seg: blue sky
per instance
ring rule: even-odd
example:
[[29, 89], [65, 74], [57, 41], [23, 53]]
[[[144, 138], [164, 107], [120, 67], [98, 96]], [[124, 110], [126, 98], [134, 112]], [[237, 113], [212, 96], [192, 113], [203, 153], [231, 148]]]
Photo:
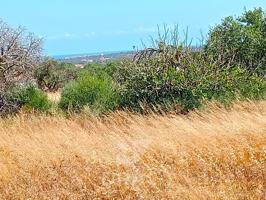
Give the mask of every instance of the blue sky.
[[200, 36], [200, 31], [206, 34], [209, 28], [220, 22], [222, 18], [231, 15], [239, 15], [243, 12], [244, 6], [248, 9], [260, 6], [266, 10], [266, 0], [181, 0], [88, 0], [44, 0], [40, 1], [36, 0], [2, 0], [0, 8], [0, 17], [11, 26], [23, 25], [30, 31], [39, 36], [44, 37], [44, 49], [46, 54], [51, 55], [56, 55], [110, 51], [131, 50], [134, 45], [141, 46], [141, 40], [146, 40], [151, 36], [156, 36], [157, 25], [167, 24], [170, 26], [178, 24], [181, 30], [189, 26], [189, 33], [190, 37], [196, 38]]

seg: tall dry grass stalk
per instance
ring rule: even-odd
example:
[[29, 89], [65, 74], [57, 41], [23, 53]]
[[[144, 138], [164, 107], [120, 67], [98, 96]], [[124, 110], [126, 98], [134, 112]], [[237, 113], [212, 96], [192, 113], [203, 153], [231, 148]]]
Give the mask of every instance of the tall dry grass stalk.
[[7, 199], [266, 199], [266, 101], [237, 103], [229, 110], [211, 103], [205, 111], [194, 112], [186, 116], [169, 115], [161, 116], [154, 114], [147, 116], [136, 115], [123, 112], [114, 113], [104, 118], [85, 117], [81, 115], [68, 118], [58, 117], [20, 115], [13, 118], [0, 120], [0, 199]]

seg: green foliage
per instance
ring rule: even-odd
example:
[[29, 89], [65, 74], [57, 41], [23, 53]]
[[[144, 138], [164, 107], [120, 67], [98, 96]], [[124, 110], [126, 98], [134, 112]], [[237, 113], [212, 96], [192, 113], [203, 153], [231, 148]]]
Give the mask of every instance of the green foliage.
[[111, 62], [107, 62], [105, 66], [104, 70], [109, 76], [114, 77], [115, 74], [118, 73], [118, 68], [120, 64], [121, 66], [121, 61], [109, 61]]
[[45, 91], [56, 91], [61, 88], [68, 82], [75, 79], [77, 76], [78, 70], [74, 65], [66, 63], [62, 63], [52, 60], [45, 60], [34, 72], [34, 77], [37, 81], [38, 87]]
[[117, 72], [118, 66], [121, 63], [118, 61], [111, 61], [103, 64], [99, 63], [93, 63], [85, 65], [83, 69], [80, 71], [86, 71], [95, 74], [107, 74], [111, 77], [113, 77], [116, 72]]
[[261, 74], [265, 74], [266, 68], [266, 13], [260, 8], [248, 11], [245, 11], [243, 15], [237, 18], [232, 17], [228, 17], [223, 20], [222, 23], [213, 28], [210, 32], [205, 49], [207, 55], [217, 62], [218, 61], [224, 66], [240, 66], [246, 69], [250, 72], [255, 72]]
[[252, 74], [246, 69], [238, 66], [226, 67], [222, 67], [217, 60], [209, 59], [204, 52], [193, 52], [189, 46], [185, 46], [184, 43], [178, 44], [175, 38], [176, 32], [167, 32], [168, 36], [156, 40], [155, 46], [140, 52], [136, 55], [134, 61], [124, 61], [118, 70], [115, 76], [115, 80], [119, 85], [119, 105], [123, 108], [129, 108], [138, 111], [142, 109], [140, 103], [145, 103], [148, 107], [158, 106], [167, 110], [169, 104], [179, 104], [182, 108], [184, 112], [201, 106], [202, 102], [206, 100], [217, 100], [224, 103], [227, 103], [237, 98], [245, 98], [256, 99], [265, 97], [265, 81], [263, 77]]
[[80, 111], [84, 106], [88, 106], [94, 113], [102, 113], [113, 109], [116, 105], [116, 100], [117, 96], [113, 85], [111, 77], [104, 72], [97, 71], [96, 73], [86, 71], [82, 71], [76, 81], [73, 82], [67, 85], [63, 88], [61, 99], [59, 103], [59, 107], [64, 110]]
[[102, 73], [104, 70], [104, 65], [100, 63], [92, 63], [85, 65], [83, 69], [81, 71], [82, 74], [84, 71], [95, 74], [96, 73]]
[[51, 104], [48, 99], [46, 94], [41, 91], [31, 84], [30, 85], [24, 86], [18, 86], [11, 89], [8, 93], [8, 98], [10, 103], [17, 106], [17, 108], [19, 108], [23, 107], [27, 109], [37, 111], [46, 112], [51, 108]]

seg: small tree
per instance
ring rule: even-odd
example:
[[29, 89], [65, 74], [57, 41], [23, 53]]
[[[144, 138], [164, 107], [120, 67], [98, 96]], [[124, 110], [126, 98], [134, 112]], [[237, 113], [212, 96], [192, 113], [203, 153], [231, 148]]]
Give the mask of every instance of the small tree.
[[9, 110], [12, 110], [11, 107], [16, 107], [16, 105], [12, 105], [7, 102], [6, 97], [6, 93], [12, 86], [24, 83], [30, 79], [34, 68], [38, 63], [41, 58], [42, 47], [41, 49], [42, 40], [27, 32], [23, 27], [19, 27], [15, 29], [11, 28], [7, 24], [0, 20], [0, 114]]
[[205, 48], [207, 55], [212, 57], [216, 61], [220, 63], [224, 66], [235, 66], [240, 65], [244, 68], [251, 72], [265, 72], [266, 68], [266, 13], [260, 8], [248, 11], [245, 11], [243, 15], [236, 18], [232, 17], [228, 17], [223, 20], [221, 24], [218, 25], [211, 30]]
[[43, 62], [36, 69], [34, 72], [34, 77], [36, 80], [39, 88], [45, 91], [49, 91], [52, 92], [56, 91], [64, 86], [68, 82], [73, 80], [77, 77], [78, 69], [75, 65], [67, 63], [63, 63], [48, 59]]

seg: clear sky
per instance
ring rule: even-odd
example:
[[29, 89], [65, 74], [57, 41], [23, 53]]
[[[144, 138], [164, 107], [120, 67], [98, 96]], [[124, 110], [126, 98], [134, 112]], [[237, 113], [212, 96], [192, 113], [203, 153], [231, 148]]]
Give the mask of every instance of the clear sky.
[[259, 6], [266, 10], [266, 0], [1, 0], [0, 11], [0, 17], [11, 26], [23, 25], [30, 31], [35, 33], [36, 35], [44, 37], [44, 45], [45, 53], [49, 55], [55, 55], [109, 51], [131, 50], [133, 45], [140, 46], [141, 41], [155, 35], [157, 30], [157, 25], [167, 24], [170, 26], [178, 23], [182, 30], [189, 26], [190, 37], [196, 38], [200, 36], [200, 31], [207, 33], [209, 27], [219, 23], [222, 18], [231, 15], [240, 15], [246, 6], [247, 10]]

